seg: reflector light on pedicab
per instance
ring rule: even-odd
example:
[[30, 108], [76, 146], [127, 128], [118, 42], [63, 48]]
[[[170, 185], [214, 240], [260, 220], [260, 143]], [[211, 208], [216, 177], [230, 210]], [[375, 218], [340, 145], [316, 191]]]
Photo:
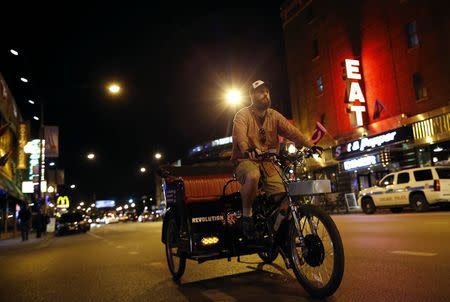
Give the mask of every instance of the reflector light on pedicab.
[[213, 245], [218, 243], [219, 242], [219, 238], [214, 236], [210, 237], [203, 237], [201, 241], [202, 245]]

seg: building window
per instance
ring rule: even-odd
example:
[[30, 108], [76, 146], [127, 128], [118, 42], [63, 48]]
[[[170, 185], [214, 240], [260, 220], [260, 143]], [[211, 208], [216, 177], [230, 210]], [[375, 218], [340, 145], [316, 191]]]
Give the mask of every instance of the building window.
[[324, 89], [323, 81], [321, 76], [316, 80], [317, 90], [317, 91], [319, 95], [323, 93]]
[[408, 42], [408, 48], [412, 48], [420, 46], [419, 45], [419, 40], [417, 32], [417, 28], [416, 21], [415, 21], [408, 23], [406, 27]]
[[413, 85], [414, 87], [416, 100], [421, 100], [427, 98], [427, 90], [424, 86], [422, 77], [420, 73], [417, 72], [413, 74]]
[[312, 57], [313, 59], [318, 57], [319, 55], [319, 45], [318, 38], [314, 38], [316, 39], [313, 39], [313, 53]]

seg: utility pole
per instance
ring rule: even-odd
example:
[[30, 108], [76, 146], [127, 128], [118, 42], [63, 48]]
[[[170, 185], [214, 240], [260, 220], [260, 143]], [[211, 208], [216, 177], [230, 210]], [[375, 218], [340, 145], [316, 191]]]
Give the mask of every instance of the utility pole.
[[44, 174], [43, 176], [44, 171], [42, 170], [45, 169], [45, 162], [44, 165], [42, 164], [43, 158], [43, 153], [44, 145], [43, 147], [44, 139], [44, 106], [42, 102], [40, 102], [40, 121], [39, 132], [40, 146], [39, 155], [40, 153], [39, 160], [39, 175], [38, 179], [37, 202], [39, 209], [39, 211], [42, 204], [42, 190], [41, 185]]

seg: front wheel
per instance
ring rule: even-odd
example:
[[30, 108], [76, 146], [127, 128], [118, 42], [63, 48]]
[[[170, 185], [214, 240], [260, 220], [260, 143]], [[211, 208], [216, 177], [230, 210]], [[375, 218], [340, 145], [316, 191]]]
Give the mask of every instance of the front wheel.
[[344, 251], [343, 246], [339, 232], [335, 224], [329, 215], [323, 211], [313, 206], [304, 205], [300, 207], [299, 225], [300, 229], [298, 231], [293, 220], [289, 231], [288, 246], [293, 270], [299, 282], [312, 297], [319, 298], [323, 298], [332, 295], [338, 288], [342, 280], [344, 271]]
[[172, 275], [174, 281], [178, 281], [184, 273], [186, 264], [186, 255], [182, 254], [179, 248], [179, 234], [178, 227], [175, 220], [171, 218], [168, 222], [166, 233], [166, 255], [169, 269]]

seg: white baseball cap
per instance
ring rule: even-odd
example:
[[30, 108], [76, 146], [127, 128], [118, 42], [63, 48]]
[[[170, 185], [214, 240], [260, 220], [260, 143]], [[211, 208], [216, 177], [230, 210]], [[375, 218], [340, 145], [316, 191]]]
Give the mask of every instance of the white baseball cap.
[[250, 90], [253, 91], [259, 87], [264, 85], [269, 88], [270, 88], [270, 85], [267, 83], [261, 80], [256, 80], [258, 81], [253, 82], [251, 86]]

